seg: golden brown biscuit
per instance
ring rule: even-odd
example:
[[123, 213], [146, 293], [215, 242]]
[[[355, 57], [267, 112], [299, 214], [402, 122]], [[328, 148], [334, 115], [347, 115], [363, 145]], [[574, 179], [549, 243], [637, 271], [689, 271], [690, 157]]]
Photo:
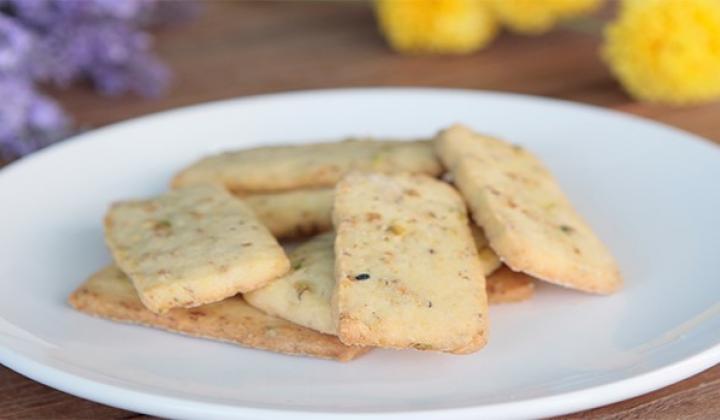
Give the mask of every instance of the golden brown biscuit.
[[573, 208], [550, 173], [539, 160], [523, 148], [492, 138], [480, 135], [461, 125], [455, 125], [441, 132], [435, 140], [436, 151], [453, 176], [455, 183], [468, 203], [475, 222], [483, 228], [491, 246], [503, 262], [515, 271], [521, 271], [539, 279], [587, 292], [610, 293], [621, 287], [622, 282], [617, 265], [610, 253]]
[[335, 337], [319, 333], [263, 313], [246, 304], [241, 297], [232, 297], [221, 302], [190, 309], [173, 309], [162, 316], [151, 312], [142, 304], [128, 278], [115, 266], [109, 266], [94, 275], [74, 292], [69, 299], [70, 304], [78, 310], [92, 315], [117, 321], [139, 324], [194, 336], [233, 343], [246, 347], [288, 354], [349, 361], [367, 352], [369, 348], [346, 346]]
[[353, 170], [362, 170], [385, 173], [417, 173], [435, 176], [440, 174], [442, 168], [435, 155], [430, 141], [384, 141], [365, 139], [351, 139], [347, 141], [283, 146], [268, 146], [223, 153], [202, 159], [178, 173], [172, 183], [173, 188], [208, 183], [219, 184], [236, 193], [269, 192], [307, 188], [332, 187], [345, 174]]
[[477, 350], [485, 344], [487, 304], [483, 271], [469, 227], [465, 204], [456, 191], [447, 184], [426, 176], [366, 174], [355, 173], [347, 176], [336, 186], [333, 219], [336, 231], [335, 252], [335, 271], [336, 285], [333, 296], [333, 311], [340, 340], [347, 344], [443, 351], [455, 353], [469, 353]]
[[153, 199], [121, 202], [113, 205], [105, 218], [106, 241], [118, 266], [131, 278], [143, 303], [152, 311], [160, 313], [174, 307], [191, 307], [218, 301], [230, 296], [258, 288], [289, 271], [289, 262], [278, 242], [258, 220], [247, 205], [219, 186], [203, 185], [171, 191]]
[[294, 323], [328, 334], [337, 335], [331, 311], [331, 295], [335, 285], [334, 270], [334, 233], [329, 232], [317, 236], [302, 244], [289, 253], [292, 268], [291, 272], [260, 289], [244, 294], [244, 297], [249, 304], [265, 312], [288, 320]]

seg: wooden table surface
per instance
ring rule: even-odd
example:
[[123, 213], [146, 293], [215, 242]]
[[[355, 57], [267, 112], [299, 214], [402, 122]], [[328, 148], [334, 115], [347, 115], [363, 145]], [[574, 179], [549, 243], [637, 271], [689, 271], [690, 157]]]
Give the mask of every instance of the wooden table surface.
[[[559, 98], [602, 106], [658, 120], [700, 135], [720, 144], [720, 104], [681, 108], [642, 104], [632, 101], [621, 89], [598, 58], [599, 36], [560, 30], [538, 37], [523, 37], [504, 34], [488, 49], [470, 56], [454, 57], [405, 57], [389, 51], [376, 31], [372, 14], [366, 3], [358, 2], [262, 2], [210, 2], [200, 18], [186, 25], [166, 28], [157, 33], [157, 50], [175, 72], [174, 86], [165, 98], [149, 101], [133, 97], [103, 98], [83, 88], [53, 92], [82, 127], [91, 128], [161, 110], [213, 100], [280, 91], [357, 86], [429, 86], [508, 91]], [[720, 365], [676, 384], [643, 396], [568, 417], [619, 418], [720, 418]], [[83, 400], [33, 382], [0, 365], [0, 418], [129, 418], [141, 415]]]

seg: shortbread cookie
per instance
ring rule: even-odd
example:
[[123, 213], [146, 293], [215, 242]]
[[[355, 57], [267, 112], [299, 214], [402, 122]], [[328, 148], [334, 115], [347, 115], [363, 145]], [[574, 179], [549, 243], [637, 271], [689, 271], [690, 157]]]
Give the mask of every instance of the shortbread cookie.
[[115, 203], [105, 217], [106, 241], [118, 266], [131, 278], [143, 303], [153, 312], [160, 313], [174, 307], [193, 307], [221, 300], [238, 293], [253, 290], [286, 273], [289, 268], [289, 262], [278, 242], [258, 220], [248, 206], [219, 186], [204, 185], [175, 190], [153, 199]]
[[[334, 232], [328, 232], [314, 237], [296, 248], [289, 254], [292, 268], [291, 272], [260, 289], [244, 294], [245, 300], [251, 305], [267, 313], [327, 334], [337, 334], [331, 310], [331, 295], [335, 284], [334, 269]], [[487, 279], [486, 286], [489, 304], [520, 301], [532, 297], [533, 281], [529, 276], [504, 269], [497, 270], [494, 261], [491, 266], [481, 259], [485, 271], [494, 271]], [[497, 257], [489, 250], [495, 261]], [[484, 245], [483, 250], [489, 249]]]
[[333, 189], [328, 188], [320, 189], [305, 189], [283, 192], [247, 195], [242, 198], [251, 208], [259, 219], [270, 231], [276, 238], [287, 239], [307, 236], [327, 231], [332, 229], [331, 217], [333, 201]]
[[331, 312], [331, 295], [335, 284], [334, 271], [334, 233], [329, 232], [314, 237], [290, 252], [291, 272], [260, 289], [245, 294], [244, 297], [249, 304], [270, 314], [283, 318], [300, 325], [328, 334], [337, 334]]
[[505, 264], [515, 271], [521, 271], [540, 279], [571, 288], [596, 293], [610, 293], [621, 287], [622, 282], [617, 265], [607, 249], [573, 208], [547, 169], [531, 154], [521, 147], [475, 133], [460, 124], [442, 131], [435, 140], [436, 149], [440, 158], [453, 175], [454, 181], [468, 203], [474, 219], [483, 229], [491, 246]]
[[234, 343], [247, 347], [294, 355], [299, 355], [348, 361], [368, 351], [369, 348], [346, 346], [335, 337], [313, 331], [272, 316], [264, 314], [245, 303], [241, 297], [231, 297], [224, 301], [190, 309], [174, 309], [163, 315], [158, 315], [148, 310], [140, 301], [129, 279], [115, 266], [110, 266], [95, 274], [69, 297], [70, 304], [78, 310], [92, 315], [117, 321], [139, 324], [194, 336]]
[[526, 274], [512, 271], [508, 267], [503, 265], [488, 277], [487, 276], [486, 283], [489, 304], [494, 305], [494, 304], [513, 303], [530, 299], [534, 293], [535, 280]]
[[469, 227], [465, 204], [457, 193], [449, 185], [426, 176], [365, 174], [354, 173], [344, 178], [336, 187], [333, 216], [336, 231], [335, 254], [335, 269], [336, 285], [333, 295], [333, 312], [340, 340], [346, 344], [443, 351], [455, 353], [468, 353], [480, 349], [486, 342], [487, 301], [483, 271]]
[[224, 153], [207, 157], [191, 165], [177, 174], [172, 183], [174, 188], [192, 185], [211, 183], [222, 185], [231, 191], [243, 193], [277, 191], [307, 188], [332, 187], [345, 174], [353, 170], [363, 170], [385, 173], [399, 173], [403, 172], [424, 174], [435, 176], [440, 174], [441, 167], [435, 155], [430, 141], [382, 141], [363, 139], [352, 139], [340, 142], [282, 146], [270, 146]]

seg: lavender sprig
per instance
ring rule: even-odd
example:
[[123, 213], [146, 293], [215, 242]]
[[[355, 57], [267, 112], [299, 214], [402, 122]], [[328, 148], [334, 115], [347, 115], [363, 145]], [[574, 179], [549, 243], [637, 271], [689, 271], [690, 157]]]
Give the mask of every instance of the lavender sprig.
[[43, 147], [61, 138], [68, 133], [69, 119], [55, 101], [37, 92], [31, 82], [22, 78], [0, 77], [0, 98], [4, 98], [0, 103], [0, 158], [8, 160], [21, 156]]
[[197, 4], [187, 1], [139, 0], [0, 0], [0, 96], [5, 99], [0, 102], [0, 157], [5, 159], [18, 157], [44, 146], [67, 134], [70, 121], [56, 102], [38, 92], [36, 84], [49, 84], [65, 87], [82, 80], [88, 80], [101, 93], [111, 95], [134, 93], [144, 96], [158, 96], [166, 90], [170, 79], [170, 71], [152, 52], [152, 38], [144, 29], [151, 24], [164, 23], [168, 19], [186, 18], [197, 11]]

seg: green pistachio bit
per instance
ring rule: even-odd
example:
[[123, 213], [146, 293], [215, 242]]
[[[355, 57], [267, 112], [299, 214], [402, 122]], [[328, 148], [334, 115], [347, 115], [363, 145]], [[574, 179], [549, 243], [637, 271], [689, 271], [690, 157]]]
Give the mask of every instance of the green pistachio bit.
[[303, 293], [308, 292], [306, 291], [311, 291], [311, 287], [309, 284], [302, 282], [298, 282], [294, 284], [294, 288], [298, 299], [301, 299]]
[[412, 347], [418, 350], [430, 350], [433, 348], [432, 345], [423, 343], [414, 343], [413, 342]]
[[303, 264], [304, 264], [304, 260], [300, 259], [301, 260], [294, 261], [291, 266], [293, 270], [297, 270], [301, 268], [302, 268]]
[[559, 226], [559, 227], [561, 231], [567, 234], [573, 233], [575, 229], [572, 227], [568, 225], [563, 225], [565, 224]]

